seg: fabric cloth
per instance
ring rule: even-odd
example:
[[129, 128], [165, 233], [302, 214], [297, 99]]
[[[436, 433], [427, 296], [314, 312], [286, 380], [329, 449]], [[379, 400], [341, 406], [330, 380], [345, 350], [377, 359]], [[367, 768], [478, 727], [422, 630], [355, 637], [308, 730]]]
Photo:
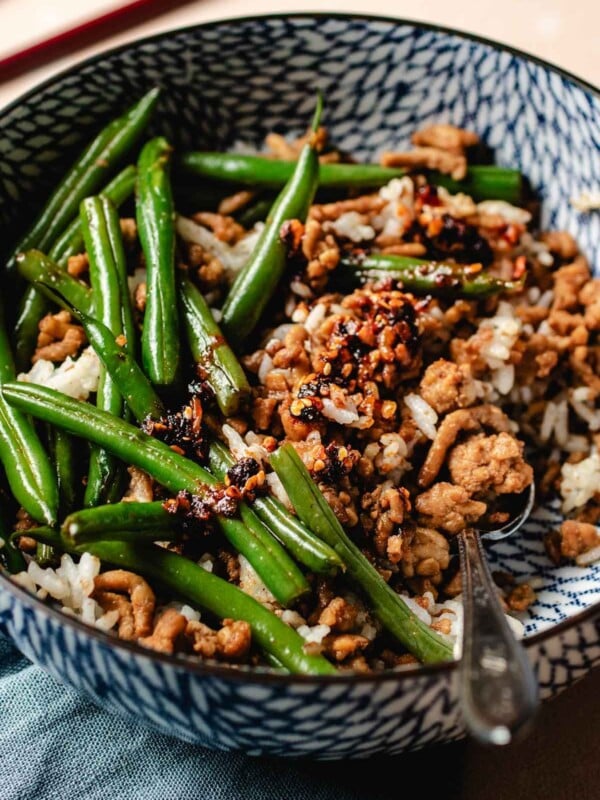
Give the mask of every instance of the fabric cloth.
[[368, 788], [368, 783], [340, 777], [333, 765], [275, 759], [255, 759], [240, 754], [207, 750], [155, 732], [140, 724], [104, 712], [23, 658], [5, 638], [0, 635], [0, 800], [168, 800], [353, 800], [391, 797], [375, 787]]

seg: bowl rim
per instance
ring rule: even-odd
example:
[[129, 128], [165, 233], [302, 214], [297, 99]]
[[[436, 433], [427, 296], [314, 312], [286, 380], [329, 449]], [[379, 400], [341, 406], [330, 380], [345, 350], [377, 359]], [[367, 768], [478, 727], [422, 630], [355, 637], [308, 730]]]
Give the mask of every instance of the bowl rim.
[[[261, 684], [265, 683], [288, 684], [292, 683], [337, 685], [342, 684], [366, 684], [424, 678], [438, 674], [451, 676], [458, 668], [459, 660], [429, 664], [421, 664], [366, 674], [346, 673], [327, 675], [284, 674], [263, 668], [239, 668], [200, 661], [188, 656], [166, 654], [143, 647], [135, 642], [126, 641], [83, 622], [44, 602], [12, 580], [8, 573], [0, 565], [0, 589], [12, 593], [21, 604], [32, 609], [97, 641], [100, 645], [115, 647], [125, 655], [155, 661], [204, 677]], [[235, 16], [166, 30], [107, 49], [76, 62], [38, 83], [0, 109], [0, 120], [37, 95], [68, 76], [135, 47], [151, 44], [172, 36], [229, 25], [266, 20], [316, 20], [335, 19], [348, 22], [386, 23], [398, 26], [404, 25], [452, 36], [485, 45], [499, 52], [506, 52], [542, 67], [560, 76], [600, 100], [600, 88], [567, 70], [531, 53], [493, 39], [447, 26], [401, 17], [362, 13], [305, 11], [301, 12], [285, 12]], [[564, 620], [523, 640], [526, 649], [534, 648], [600, 615], [600, 601]]]

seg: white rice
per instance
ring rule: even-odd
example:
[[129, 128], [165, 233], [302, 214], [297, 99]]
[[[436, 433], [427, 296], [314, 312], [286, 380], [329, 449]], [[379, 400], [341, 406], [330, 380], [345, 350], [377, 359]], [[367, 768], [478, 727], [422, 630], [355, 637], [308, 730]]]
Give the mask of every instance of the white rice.
[[569, 444], [568, 411], [568, 402], [559, 396], [553, 401], [548, 401], [544, 413], [540, 430], [540, 439], [544, 442], [549, 441], [552, 436], [558, 445], [564, 448]]
[[491, 382], [494, 388], [501, 394], [505, 395], [510, 392], [514, 384], [514, 367], [509, 362], [511, 351], [522, 331], [522, 322], [515, 316], [513, 306], [505, 300], [498, 304], [497, 314], [493, 317], [484, 319], [479, 326], [479, 331], [491, 331], [491, 336], [483, 345], [480, 350], [480, 354], [492, 371]]
[[206, 571], [212, 573], [214, 569], [214, 560], [211, 554], [205, 552], [200, 558], [197, 563]]
[[367, 217], [356, 211], [350, 211], [340, 215], [335, 221], [325, 223], [323, 227], [326, 232], [333, 231], [338, 237], [348, 239], [353, 242], [358, 243], [371, 240], [375, 238], [376, 234], [375, 230], [367, 222]]
[[600, 454], [594, 450], [589, 457], [576, 464], [564, 463], [561, 469], [561, 484], [560, 489], [563, 500], [562, 508], [563, 512], [567, 513], [586, 504], [590, 500], [600, 491]]
[[[390, 486], [397, 485], [403, 475], [412, 468], [408, 458], [408, 447], [400, 433], [391, 432], [382, 434], [378, 442], [367, 445], [364, 454], [367, 458], [372, 458], [374, 465], [380, 474], [387, 478]], [[384, 483], [382, 489], [389, 488]]]
[[236, 275], [244, 266], [252, 252], [264, 227], [263, 222], [256, 223], [253, 229], [245, 236], [232, 245], [220, 240], [208, 229], [183, 216], [177, 216], [176, 223], [177, 233], [186, 241], [200, 245], [209, 254], [219, 259], [230, 277]]
[[225, 424], [222, 428], [222, 432], [226, 439], [229, 448], [236, 459], [246, 458], [248, 457], [256, 459], [260, 465], [264, 465], [268, 464], [269, 453], [260, 443], [260, 438], [252, 431], [247, 432], [244, 439], [232, 426]]
[[100, 605], [91, 597], [94, 587], [94, 580], [100, 570], [100, 560], [94, 556], [84, 552], [78, 563], [74, 562], [70, 555], [64, 554], [61, 558], [60, 566], [56, 569], [47, 568], [43, 569], [34, 560], [30, 561], [26, 572], [19, 573], [12, 578], [15, 582], [44, 599], [48, 596], [62, 604], [61, 610], [103, 630], [109, 630], [115, 626], [119, 618], [118, 610], [105, 613]]
[[297, 629], [306, 624], [306, 620], [296, 611], [287, 609], [275, 612], [284, 623], [295, 629]]
[[371, 223], [376, 232], [384, 236], [402, 236], [414, 218], [414, 185], [409, 177], [395, 178], [379, 190], [379, 196], [387, 202], [378, 214], [371, 218]]
[[297, 632], [305, 640], [306, 644], [320, 645], [325, 637], [331, 632], [331, 628], [327, 625], [319, 624], [314, 626], [302, 625], [297, 628]]
[[525, 209], [512, 205], [505, 201], [499, 200], [486, 200], [477, 204], [477, 209], [478, 213], [492, 216], [501, 216], [506, 222], [516, 224], [527, 225], [531, 220], [531, 213]]
[[277, 500], [278, 500], [289, 509], [294, 510], [290, 499], [279, 477], [275, 472], [267, 473], [265, 480], [271, 492]]
[[436, 426], [438, 420], [438, 416], [434, 409], [420, 396], [416, 394], [409, 394], [404, 397], [404, 401], [409, 409], [414, 420], [419, 429], [431, 440], [435, 439], [437, 431]]
[[600, 411], [595, 408], [595, 398], [591, 390], [587, 387], [579, 387], [571, 391], [570, 396], [570, 403], [577, 415], [587, 423], [590, 431], [595, 431], [600, 430]]
[[41, 359], [35, 363], [27, 373], [21, 373], [17, 376], [17, 380], [49, 387], [78, 400], [88, 400], [89, 394], [97, 391], [101, 365], [99, 358], [91, 347], [87, 347], [75, 361], [69, 356], [56, 368], [52, 362]]
[[572, 206], [581, 212], [588, 212], [600, 209], [600, 189], [584, 191], [575, 197], [572, 197], [570, 201]]
[[323, 303], [317, 303], [310, 311], [304, 322], [304, 329], [310, 334], [314, 334], [318, 329], [324, 320], [326, 315], [326, 305]]
[[240, 554], [239, 559], [240, 571], [239, 588], [247, 594], [259, 602], [268, 607], [276, 607], [278, 604], [276, 599], [262, 581], [249, 562], [244, 556]]
[[339, 406], [330, 399], [326, 397], [322, 399], [322, 415], [327, 418], [341, 425], [349, 425], [359, 421], [359, 414], [356, 406], [350, 398], [345, 398], [344, 406]]

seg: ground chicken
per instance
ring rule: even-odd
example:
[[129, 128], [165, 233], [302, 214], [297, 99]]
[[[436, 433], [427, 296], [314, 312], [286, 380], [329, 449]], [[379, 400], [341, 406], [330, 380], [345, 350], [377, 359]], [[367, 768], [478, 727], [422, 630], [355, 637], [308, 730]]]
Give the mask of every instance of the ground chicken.
[[445, 530], [449, 533], [456, 534], [474, 522], [486, 512], [487, 507], [485, 503], [471, 499], [465, 488], [445, 482], [440, 482], [433, 485], [432, 488], [418, 496], [415, 502], [415, 508], [422, 518], [423, 524], [432, 528]]
[[449, 174], [455, 180], [461, 180], [465, 177], [467, 168], [467, 161], [464, 155], [453, 153], [433, 147], [417, 147], [411, 151], [401, 152], [383, 152], [380, 162], [383, 167], [406, 167], [410, 169], [424, 169], [437, 170], [445, 174]]
[[71, 316], [68, 312], [63, 310], [55, 314], [47, 314], [39, 323], [39, 331], [36, 350], [32, 359], [33, 364], [40, 360], [46, 360], [54, 362], [63, 362], [66, 358], [75, 356], [81, 347], [87, 340], [82, 326], [73, 324]]
[[586, 259], [582, 256], [578, 256], [573, 262], [558, 269], [554, 275], [554, 294], [553, 309], [560, 310], [564, 309], [569, 310], [573, 310], [577, 308], [579, 303], [578, 294], [583, 287], [591, 278], [589, 267]]
[[420, 384], [419, 391], [424, 400], [439, 414], [470, 406], [476, 402], [477, 397], [476, 386], [471, 374], [471, 370], [468, 364], [458, 365], [444, 359], [439, 359], [430, 365], [426, 370]]
[[573, 520], [568, 520], [563, 522], [560, 528], [560, 550], [561, 554], [564, 558], [573, 559], [582, 554], [596, 547], [600, 546], [600, 534], [596, 526], [588, 523], [580, 522]]
[[448, 466], [453, 482], [462, 486], [471, 494], [493, 491], [499, 494], [522, 492], [533, 481], [533, 469], [523, 458], [523, 443], [505, 432], [489, 436], [482, 434], [471, 436], [464, 442], [455, 446], [449, 454]]
[[346, 601], [344, 598], [338, 596], [333, 598], [321, 613], [318, 620], [318, 624], [327, 625], [333, 630], [342, 633], [350, 631], [355, 625], [358, 612], [357, 608]]
[[417, 576], [430, 579], [433, 584], [438, 585], [442, 579], [442, 573], [448, 566], [450, 561], [449, 548], [449, 542], [443, 535], [432, 529], [423, 527], [419, 527], [404, 548], [403, 558], [401, 563], [402, 571], [405, 577], [410, 578]]
[[438, 123], [426, 127], [413, 133], [411, 140], [412, 144], [416, 146], [427, 146], [457, 154], [463, 154], [466, 148], [474, 146], [478, 144], [479, 138], [476, 133], [445, 123]]

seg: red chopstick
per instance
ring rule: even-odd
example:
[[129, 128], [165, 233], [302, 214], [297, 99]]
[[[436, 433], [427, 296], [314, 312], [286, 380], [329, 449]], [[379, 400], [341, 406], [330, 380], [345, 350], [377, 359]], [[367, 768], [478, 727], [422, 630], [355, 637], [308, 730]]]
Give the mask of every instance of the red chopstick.
[[191, 2], [191, 0], [134, 0], [134, 1], [59, 33], [0, 59], [0, 83], [9, 80], [27, 71], [73, 52], [117, 33], [121, 33], [131, 27], [172, 10], [177, 7]]

